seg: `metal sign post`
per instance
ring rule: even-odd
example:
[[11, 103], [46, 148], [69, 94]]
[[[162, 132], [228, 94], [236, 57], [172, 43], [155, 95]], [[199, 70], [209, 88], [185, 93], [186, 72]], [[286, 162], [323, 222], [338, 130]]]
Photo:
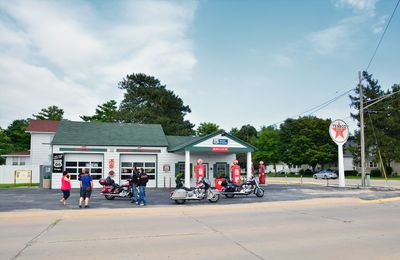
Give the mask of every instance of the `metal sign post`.
[[339, 187], [345, 187], [344, 163], [343, 148], [344, 143], [347, 141], [349, 134], [349, 129], [347, 123], [342, 120], [339, 119], [334, 121], [330, 124], [329, 131], [330, 135], [332, 139], [338, 146], [338, 163], [339, 183]]

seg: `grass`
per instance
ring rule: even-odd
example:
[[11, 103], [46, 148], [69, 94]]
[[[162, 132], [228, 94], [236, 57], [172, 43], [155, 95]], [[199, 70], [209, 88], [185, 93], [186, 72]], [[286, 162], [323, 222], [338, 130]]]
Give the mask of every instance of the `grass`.
[[0, 184], [0, 188], [8, 188], [25, 187], [38, 187], [39, 185], [39, 183], [20, 183], [16, 184]]

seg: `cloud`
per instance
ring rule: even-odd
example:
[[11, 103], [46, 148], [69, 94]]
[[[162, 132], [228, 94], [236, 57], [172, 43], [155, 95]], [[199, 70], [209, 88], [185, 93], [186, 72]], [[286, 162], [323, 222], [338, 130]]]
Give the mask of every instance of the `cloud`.
[[293, 66], [294, 62], [292, 58], [286, 55], [282, 54], [273, 54], [272, 57], [273, 60], [276, 65], [283, 67], [289, 67]]
[[333, 26], [318, 32], [315, 32], [309, 35], [309, 40], [313, 47], [316, 52], [324, 55], [333, 53], [346, 46], [347, 43], [349, 43], [349, 32], [348, 28], [346, 24], [338, 24], [340, 25]]
[[[160, 1], [129, 1], [92, 3], [83, 1], [75, 1], [73, 5], [68, 2], [42, 1], [11, 1], [9, 2], [0, 2], [0, 38], [1, 64], [0, 85], [2, 93], [0, 97], [0, 114], [9, 116], [0, 118], [0, 125], [5, 126], [13, 119], [27, 117], [48, 105], [57, 105], [64, 109], [69, 119], [79, 119], [78, 115], [94, 113], [96, 106], [110, 99], [122, 96], [116, 85], [123, 77], [133, 72], [144, 72], [158, 77], [163, 83], [174, 86], [178, 86], [191, 78], [193, 68], [197, 62], [188, 33], [194, 17], [197, 5], [191, 1], [174, 2]], [[23, 100], [23, 106], [18, 102], [10, 102], [10, 100]], [[25, 100], [24, 95], [28, 96], [30, 101]]]
[[379, 0], [334, 0], [333, 3], [336, 7], [343, 8], [345, 7], [350, 8], [355, 12], [358, 13], [366, 13], [373, 16], [375, 12], [375, 6], [378, 1]]
[[372, 29], [373, 33], [374, 33], [378, 34], [383, 32], [384, 26], [386, 25], [386, 21], [388, 17], [388, 15], [383, 15], [383, 17], [382, 15], [374, 25], [373, 23]]

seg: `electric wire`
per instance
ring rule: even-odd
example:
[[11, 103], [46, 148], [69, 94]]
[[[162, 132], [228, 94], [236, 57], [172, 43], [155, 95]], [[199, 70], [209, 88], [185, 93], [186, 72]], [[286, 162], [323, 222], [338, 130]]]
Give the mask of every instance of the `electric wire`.
[[398, 0], [398, 1], [395, 7], [387, 24], [381, 36], [377, 46], [374, 51], [372, 56], [365, 71], [368, 71], [374, 59], [382, 41], [390, 24], [393, 17], [400, 2], [400, 0]]

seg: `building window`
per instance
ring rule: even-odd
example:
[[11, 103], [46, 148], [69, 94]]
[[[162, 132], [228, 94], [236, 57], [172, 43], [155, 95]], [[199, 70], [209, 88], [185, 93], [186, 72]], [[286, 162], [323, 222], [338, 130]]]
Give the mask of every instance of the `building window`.
[[369, 167], [372, 168], [378, 168], [378, 163], [374, 161], [370, 161], [369, 163]]
[[137, 170], [141, 171], [140, 170], [142, 167], [148, 176], [150, 181], [151, 180], [155, 180], [156, 170], [156, 164], [153, 162], [121, 162], [121, 179], [123, 180], [130, 179], [132, 175], [132, 170], [134, 165], [136, 166]]
[[226, 163], [216, 163], [214, 167], [215, 167], [214, 174], [214, 178], [223, 177], [227, 175], [226, 172]]
[[94, 180], [97, 180], [102, 178], [103, 169], [102, 166], [102, 162], [94, 161], [66, 161], [65, 164], [65, 169], [70, 173], [71, 179], [72, 180], [76, 180], [78, 179], [78, 175], [83, 172], [84, 169], [88, 169], [90, 174]]

